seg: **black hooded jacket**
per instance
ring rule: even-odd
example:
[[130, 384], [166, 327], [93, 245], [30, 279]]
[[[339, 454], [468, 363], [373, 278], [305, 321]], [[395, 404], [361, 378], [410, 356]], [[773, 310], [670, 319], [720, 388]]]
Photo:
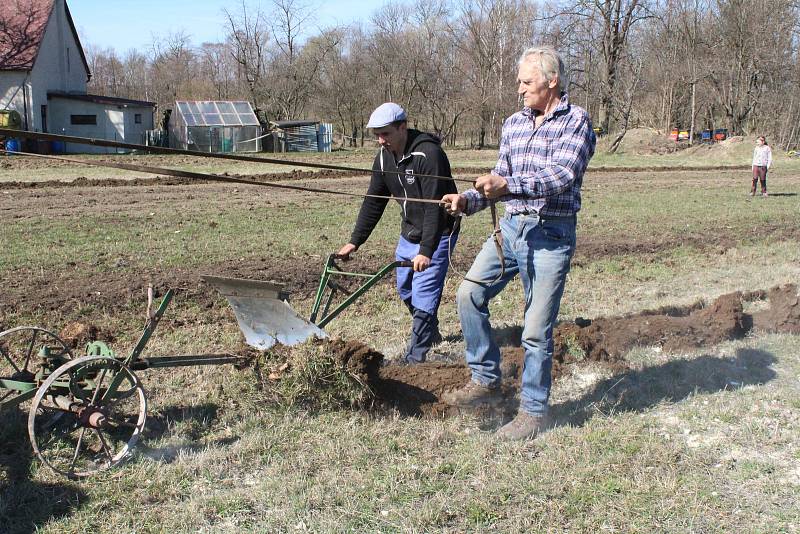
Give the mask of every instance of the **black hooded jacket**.
[[[407, 142], [402, 158], [396, 162], [394, 155], [382, 146], [373, 163], [373, 172], [367, 194], [396, 197], [401, 209], [401, 235], [411, 243], [420, 244], [420, 254], [431, 258], [442, 235], [449, 235], [452, 231], [455, 219], [446, 213], [442, 206], [430, 203], [404, 202], [404, 198], [434, 199], [439, 201], [445, 194], [458, 193], [454, 181], [416, 177], [420, 174], [450, 177], [451, 171], [448, 159], [437, 140], [428, 134], [409, 128]], [[384, 212], [388, 199], [364, 198], [350, 241], [353, 245], [360, 246], [366, 241]], [[389, 173], [381, 171], [398, 171], [402, 174]]]

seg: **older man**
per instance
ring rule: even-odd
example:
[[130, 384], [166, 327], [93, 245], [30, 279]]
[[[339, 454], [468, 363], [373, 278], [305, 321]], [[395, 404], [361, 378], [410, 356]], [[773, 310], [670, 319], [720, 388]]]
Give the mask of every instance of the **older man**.
[[469, 407], [500, 402], [500, 350], [491, 335], [488, 303], [519, 273], [525, 296], [524, 323], [521, 340], [525, 355], [518, 415], [496, 432], [501, 439], [520, 440], [535, 436], [543, 426], [549, 400], [553, 347], [553, 330], [575, 246], [576, 214], [580, 210], [582, 178], [595, 148], [595, 137], [587, 111], [570, 103], [567, 94], [564, 62], [554, 48], [534, 46], [523, 53], [518, 64], [518, 91], [525, 107], [507, 119], [503, 125], [498, 163], [492, 173], [478, 178], [474, 189], [458, 194], [447, 194], [442, 199], [450, 213], [471, 215], [497, 201], [505, 203], [505, 213], [500, 223], [502, 247], [490, 238], [479, 253], [458, 291], [458, 310], [466, 345], [466, 360], [473, 378], [465, 387], [445, 395], [444, 400], [453, 405]]
[[[395, 197], [400, 205], [401, 233], [396, 251], [396, 259], [412, 261], [413, 268], [396, 268], [398, 293], [412, 315], [412, 329], [402, 361], [411, 364], [424, 362], [432, 345], [440, 338], [437, 315], [449, 262], [449, 253], [455, 245], [457, 237], [454, 227], [455, 219], [444, 211], [439, 204], [408, 202], [402, 199], [440, 199], [445, 194], [458, 192], [453, 180], [431, 178], [435, 176], [447, 178], [451, 176], [450, 164], [438, 140], [430, 135], [407, 127], [406, 113], [399, 105], [389, 102], [378, 107], [371, 115], [367, 126], [372, 130], [380, 147], [373, 164], [373, 172], [367, 194]], [[349, 241], [337, 253], [346, 260], [366, 241], [380, 219], [388, 202], [387, 199], [365, 198]]]

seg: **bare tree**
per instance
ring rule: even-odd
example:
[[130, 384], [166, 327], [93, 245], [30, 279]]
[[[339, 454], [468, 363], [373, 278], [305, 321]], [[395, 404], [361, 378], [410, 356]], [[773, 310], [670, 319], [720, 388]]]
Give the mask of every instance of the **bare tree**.
[[640, 83], [643, 64], [641, 59], [639, 58], [624, 63], [624, 69], [628, 71], [626, 76], [621, 77], [623, 81], [622, 97], [619, 102], [615, 107], [619, 115], [619, 121], [620, 126], [617, 131], [616, 135], [609, 148], [609, 153], [615, 153], [620, 146], [628, 130], [631, 116], [638, 87]]
[[[104, 94], [148, 99], [170, 107], [175, 99], [248, 99], [272, 118], [309, 118], [333, 121], [353, 145], [359, 137], [363, 145], [365, 119], [376, 105], [391, 99], [405, 106], [414, 126], [440, 134], [448, 144], [463, 142], [482, 147], [495, 143], [503, 119], [519, 107], [514, 92], [517, 59], [521, 51], [535, 43], [552, 44], [568, 59], [571, 102], [586, 107], [599, 127], [614, 134], [612, 147], [618, 148], [628, 129], [641, 124], [659, 128], [688, 127], [693, 137], [697, 129], [725, 124], [732, 133], [758, 132], [776, 136], [787, 148], [800, 141], [800, 63], [797, 2], [790, 0], [564, 0], [552, 3], [535, 3], [531, 0], [417, 0], [413, 5], [391, 2], [376, 10], [367, 25], [344, 28], [320, 29], [312, 24], [312, 9], [298, 0], [274, 0], [263, 9], [241, 2], [225, 13], [229, 30], [225, 42], [193, 46], [184, 32], [154, 38], [149, 54], [131, 51], [121, 57], [115, 50], [87, 46], [87, 58], [94, 76], [89, 89]], [[0, 15], [0, 39], [9, 39], [8, 18]], [[23, 17], [15, 22], [17, 26], [31, 23]]]
[[236, 68], [239, 64], [235, 61], [236, 53], [228, 43], [202, 43], [200, 50], [200, 57], [201, 71], [206, 82], [209, 86], [209, 93], [214, 95], [215, 100], [227, 100], [233, 98], [236, 81]]
[[192, 99], [200, 96], [196, 90], [195, 69], [196, 58], [189, 35], [182, 31], [178, 31], [162, 37], [153, 35], [150, 51], [150, 68], [153, 99], [159, 104], [162, 109], [171, 107], [176, 99]]
[[371, 104], [368, 89], [368, 74], [366, 66], [366, 38], [359, 27], [350, 27], [337, 30], [340, 36], [339, 44], [320, 66], [318, 93], [320, 97], [316, 103], [316, 110], [320, 115], [335, 118], [341, 132], [343, 145], [356, 146], [359, 135], [363, 130], [363, 126]]
[[408, 31], [409, 42], [408, 55], [402, 69], [414, 80], [414, 93], [417, 95], [413, 103], [414, 115], [417, 122], [423, 124], [446, 142], [454, 142], [458, 121], [471, 105], [464, 97], [464, 90], [454, 44], [448, 32], [448, 10], [445, 0], [420, 0], [415, 3], [411, 16], [412, 29]]
[[121, 75], [121, 66], [117, 67], [119, 63], [116, 53], [113, 49], [103, 49], [89, 45], [85, 51], [90, 70], [93, 74], [88, 86], [90, 90], [99, 94], [114, 95], [118, 94], [117, 80]]
[[532, 28], [535, 10], [532, 4], [518, 0], [466, 0], [461, 6], [459, 16], [453, 25], [453, 37], [461, 53], [459, 64], [464, 66], [459, 70], [462, 77], [469, 82], [471, 107], [476, 110], [478, 123], [477, 148], [483, 148], [486, 144], [486, 135], [498, 132], [498, 123], [517, 102], [512, 89], [515, 85], [515, 62], [521, 50], [533, 44]]
[[268, 74], [265, 81], [269, 88], [266, 94], [269, 109], [276, 118], [297, 118], [302, 116], [317, 85], [321, 66], [337, 48], [341, 37], [336, 30], [319, 30], [317, 35], [312, 35], [303, 43], [301, 39], [310, 26], [312, 11], [308, 6], [296, 0], [273, 0], [272, 31], [275, 46], [269, 50]]
[[369, 65], [371, 77], [374, 79], [373, 102], [395, 101], [410, 109], [413, 103], [415, 82], [406, 75], [405, 69], [411, 56], [408, 30], [410, 26], [411, 8], [407, 6], [390, 2], [372, 14], [371, 21], [374, 28], [367, 42], [367, 51], [370, 61]]
[[648, 0], [580, 0], [566, 4], [560, 15], [569, 18], [583, 18], [583, 31], [596, 37], [599, 42], [601, 65], [598, 73], [600, 77], [600, 101], [597, 124], [606, 132], [610, 131], [612, 117], [614, 116], [615, 92], [617, 88], [620, 62], [627, 46], [628, 38], [633, 27], [639, 22], [650, 16]]
[[249, 8], [244, 0], [239, 4], [239, 10], [235, 13], [225, 9], [223, 11], [227, 19], [228, 29], [227, 41], [230, 45], [233, 58], [239, 66], [239, 71], [246, 84], [251, 101], [256, 108], [260, 108], [265, 98], [264, 78], [266, 73], [267, 51], [269, 36], [267, 19], [259, 8], [253, 9]]
[[780, 68], [792, 49], [793, 30], [797, 23], [797, 8], [785, 0], [762, 0], [755, 2], [744, 0], [717, 0], [714, 28], [718, 33], [719, 39], [714, 48], [714, 56], [709, 66], [709, 78], [715, 93], [716, 101], [723, 112], [731, 133], [744, 133], [747, 122], [769, 85], [773, 74]]

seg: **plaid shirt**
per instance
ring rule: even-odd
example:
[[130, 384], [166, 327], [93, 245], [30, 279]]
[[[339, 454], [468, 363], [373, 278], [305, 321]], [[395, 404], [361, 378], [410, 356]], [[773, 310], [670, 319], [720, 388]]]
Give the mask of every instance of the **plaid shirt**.
[[[536, 112], [527, 107], [508, 118], [503, 125], [498, 162], [492, 173], [506, 178], [510, 194], [499, 198], [506, 206], [506, 213], [536, 213], [552, 216], [569, 216], [579, 212], [581, 205], [580, 190], [584, 173], [594, 152], [596, 140], [591, 121], [586, 111], [580, 107], [569, 104], [568, 95], [564, 93], [559, 104], [537, 129], [535, 125]], [[467, 201], [465, 213], [470, 215], [487, 207], [492, 202], [472, 188], [463, 193]]]

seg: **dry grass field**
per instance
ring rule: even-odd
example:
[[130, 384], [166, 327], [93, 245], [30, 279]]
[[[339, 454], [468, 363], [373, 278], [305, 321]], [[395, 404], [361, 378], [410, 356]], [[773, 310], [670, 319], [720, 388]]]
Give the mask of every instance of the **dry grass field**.
[[[531, 442], [506, 444], [492, 438], [499, 420], [435, 409], [437, 390], [413, 412], [397, 398], [351, 404], [368, 393], [325, 366], [331, 347], [315, 342], [256, 356], [246, 350], [227, 302], [198, 278], [205, 273], [286, 283], [294, 309], [308, 314], [325, 257], [347, 241], [360, 201], [259, 187], [161, 179], [75, 164], [0, 157], [0, 331], [27, 323], [58, 331], [73, 322], [88, 324], [121, 355], [132, 349], [144, 321], [146, 285], [178, 291], [147, 351], [153, 355], [233, 352], [251, 356], [249, 365], [142, 371], [141, 376], [150, 402], [145, 435], [126, 464], [79, 482], [60, 478], [37, 461], [26, 436], [27, 405], [0, 412], [0, 530], [4, 532], [662, 532], [800, 532], [800, 330], [794, 330], [800, 311], [796, 284], [800, 277], [800, 163], [782, 156], [769, 176], [770, 198], [749, 198], [748, 144], [728, 149], [659, 155], [597, 155], [585, 178], [578, 246], [559, 317], [564, 355], [553, 391], [552, 429]], [[445, 341], [436, 347], [436, 361], [408, 375], [391, 370], [407, 336], [408, 319], [390, 281], [377, 285], [326, 328], [332, 338], [363, 343], [382, 354], [393, 377], [421, 388], [457, 380], [464, 346], [453, 300], [460, 278], [491, 229], [487, 212], [465, 219], [439, 318]], [[267, 178], [300, 185], [362, 193], [366, 176], [275, 172], [293, 169], [276, 165], [238, 164], [172, 156], [119, 156], [116, 161]], [[492, 304], [493, 323], [508, 359], [514, 356], [522, 302], [519, 284], [513, 284]], [[392, 205], [354, 264], [367, 271], [392, 261], [399, 219]], [[456, 174], [467, 178], [493, 166], [494, 151], [455, 151], [450, 154]], [[373, 152], [366, 150], [306, 156], [309, 160], [367, 167]], [[576, 320], [591, 320], [605, 337], [590, 340]], [[286, 375], [271, 380], [267, 375], [291, 361]]]

